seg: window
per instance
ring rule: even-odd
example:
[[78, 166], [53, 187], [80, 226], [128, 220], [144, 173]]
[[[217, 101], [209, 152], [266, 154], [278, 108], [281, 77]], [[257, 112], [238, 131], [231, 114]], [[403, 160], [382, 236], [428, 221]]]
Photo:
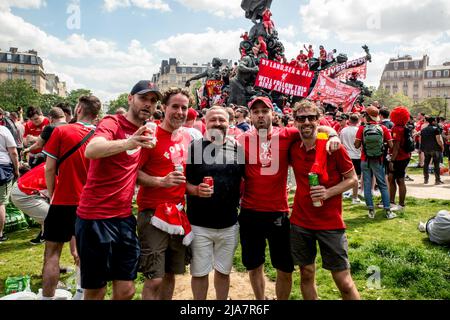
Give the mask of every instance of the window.
[[394, 62], [394, 69], [397, 70], [398, 68], [398, 62]]
[[8, 64], [7, 68], [7, 72], [10, 73], [12, 73], [12, 65]]
[[24, 73], [25, 69], [24, 71], [24, 66], [22, 65], [20, 65], [19, 69], [21, 73]]
[[427, 78], [432, 78], [433, 76], [433, 72], [431, 71], [427, 71]]
[[409, 82], [405, 81], [404, 80], [403, 87], [408, 87], [408, 83]]
[[32, 75], [32, 81], [35, 82], [36, 82], [36, 76], [34, 75]]
[[449, 72], [450, 74], [449, 70], [444, 70], [443, 75], [444, 73], [444, 77], [449, 77]]
[[414, 61], [414, 66], [415, 68], [419, 68], [420, 61], [419, 63], [418, 59], [417, 61]]
[[8, 53], [7, 56], [7, 61], [12, 61], [12, 54]]
[[408, 71], [404, 71], [404, 77], [408, 77], [409, 75]]
[[394, 72], [394, 77], [396, 80], [397, 76], [397, 72]]
[[409, 62], [404, 62], [404, 69], [408, 69], [409, 65]]
[[176, 83], [177, 81], [176, 75], [170, 75], [170, 80], [169, 78], [170, 83]]
[[398, 86], [396, 82], [393, 84], [393, 88], [397, 88]]
[[385, 76], [386, 79], [390, 79], [390, 74], [391, 73], [387, 72], [386, 71]]
[[187, 80], [187, 78], [186, 77], [182, 77], [182, 81], [184, 84]]
[[428, 81], [427, 85], [428, 87], [432, 87], [432, 82], [430, 81]]
[[36, 56], [31, 56], [31, 64], [37, 64], [37, 61]]
[[414, 71], [414, 77], [419, 77], [419, 73], [416, 69], [416, 71]]
[[182, 68], [182, 70], [181, 70], [184, 75], [186, 72], [186, 68]]
[[193, 67], [192, 69], [192, 73], [197, 73], [197, 68]]
[[441, 77], [441, 71], [436, 71], [436, 77], [439, 78]]
[[431, 97], [431, 91], [428, 91], [428, 95], [426, 96]]
[[19, 55], [19, 57], [20, 63], [24, 63], [25, 61], [25, 56], [23, 55]]
[[441, 86], [441, 82], [439, 80], [438, 82], [437, 80], [436, 87], [440, 87]]

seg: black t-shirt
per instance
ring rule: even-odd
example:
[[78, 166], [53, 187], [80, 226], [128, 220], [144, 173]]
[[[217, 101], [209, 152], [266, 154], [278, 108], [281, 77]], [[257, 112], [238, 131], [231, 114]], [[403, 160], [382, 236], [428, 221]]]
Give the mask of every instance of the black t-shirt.
[[208, 228], [217, 229], [221, 229], [231, 227], [237, 223], [238, 210], [240, 197], [240, 189], [241, 181], [245, 171], [245, 158], [243, 149], [233, 140], [228, 140], [223, 146], [218, 146], [205, 139], [201, 139], [192, 142], [189, 149], [188, 163], [186, 167], [186, 177], [188, 182], [194, 185], [198, 185], [203, 182], [203, 178], [207, 176], [213, 177], [214, 181], [214, 192], [211, 198], [203, 198], [187, 195], [187, 213], [189, 220], [192, 225]]
[[60, 122], [52, 124], [45, 126], [40, 136], [46, 143], [50, 138], [54, 129], [59, 126], [68, 124], [65, 122]]
[[430, 125], [425, 128], [425, 129], [421, 130], [421, 151], [426, 152], [441, 151], [441, 149], [439, 145], [436, 140], [436, 136], [440, 135], [439, 129], [435, 126]]

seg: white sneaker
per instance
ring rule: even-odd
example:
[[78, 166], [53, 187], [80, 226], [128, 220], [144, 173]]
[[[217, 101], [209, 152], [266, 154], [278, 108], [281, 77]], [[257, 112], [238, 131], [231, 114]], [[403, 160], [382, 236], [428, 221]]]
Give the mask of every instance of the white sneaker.
[[391, 211], [404, 211], [405, 207], [400, 205], [395, 205], [391, 204]]
[[426, 232], [426, 224], [424, 222], [420, 221], [418, 226], [418, 230], [421, 232]]
[[368, 216], [369, 219], [374, 219], [375, 217], [375, 213], [374, 209], [369, 209]]
[[352, 205], [357, 205], [362, 204], [362, 201], [358, 198], [353, 198], [352, 201]]
[[386, 213], [386, 218], [389, 219], [393, 219], [397, 217], [397, 215], [389, 210], [387, 210]]

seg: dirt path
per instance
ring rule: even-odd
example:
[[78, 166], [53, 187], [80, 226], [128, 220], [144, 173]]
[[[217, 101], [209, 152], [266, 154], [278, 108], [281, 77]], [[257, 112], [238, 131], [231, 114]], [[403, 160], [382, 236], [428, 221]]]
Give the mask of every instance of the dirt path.
[[435, 199], [450, 200], [450, 177], [448, 174], [440, 177], [445, 184], [437, 186], [434, 185], [434, 175], [430, 174], [429, 182], [428, 186], [423, 184], [424, 180], [423, 175], [409, 175], [414, 181], [406, 181], [407, 189], [407, 196], [412, 197], [423, 199]]
[[[247, 273], [241, 273], [234, 270], [231, 273], [229, 297], [233, 300], [254, 300], [254, 297], [249, 278]], [[177, 276], [174, 297], [175, 300], [192, 300], [193, 298], [191, 287], [191, 277], [188, 272], [182, 276]], [[275, 298], [275, 283], [266, 278], [266, 296], [270, 299]], [[213, 272], [211, 272], [209, 278], [208, 300], [214, 300], [215, 296]]]

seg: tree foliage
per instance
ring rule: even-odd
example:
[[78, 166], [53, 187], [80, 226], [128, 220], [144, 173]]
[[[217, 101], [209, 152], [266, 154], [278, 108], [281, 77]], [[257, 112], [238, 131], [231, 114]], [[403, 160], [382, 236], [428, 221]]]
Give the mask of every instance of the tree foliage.
[[66, 98], [61, 97], [56, 94], [42, 94], [44, 95], [40, 95], [38, 105], [42, 110], [44, 114], [47, 114], [50, 110], [53, 107], [59, 103], [64, 102], [66, 102]]
[[8, 111], [16, 111], [20, 106], [24, 109], [31, 105], [36, 105], [39, 101], [39, 95], [38, 91], [31, 86], [26, 80], [8, 80], [0, 83], [0, 107]]
[[114, 100], [110, 101], [109, 106], [107, 113], [110, 114], [115, 114], [118, 108], [123, 107], [126, 109], [128, 109], [128, 93], [124, 93], [120, 95]]
[[87, 89], [79, 89], [75, 90], [72, 90], [66, 99], [66, 100], [70, 105], [72, 109], [76, 109], [75, 108], [78, 102], [79, 97], [84, 96], [88, 96], [92, 95], [92, 94], [91, 90]]

